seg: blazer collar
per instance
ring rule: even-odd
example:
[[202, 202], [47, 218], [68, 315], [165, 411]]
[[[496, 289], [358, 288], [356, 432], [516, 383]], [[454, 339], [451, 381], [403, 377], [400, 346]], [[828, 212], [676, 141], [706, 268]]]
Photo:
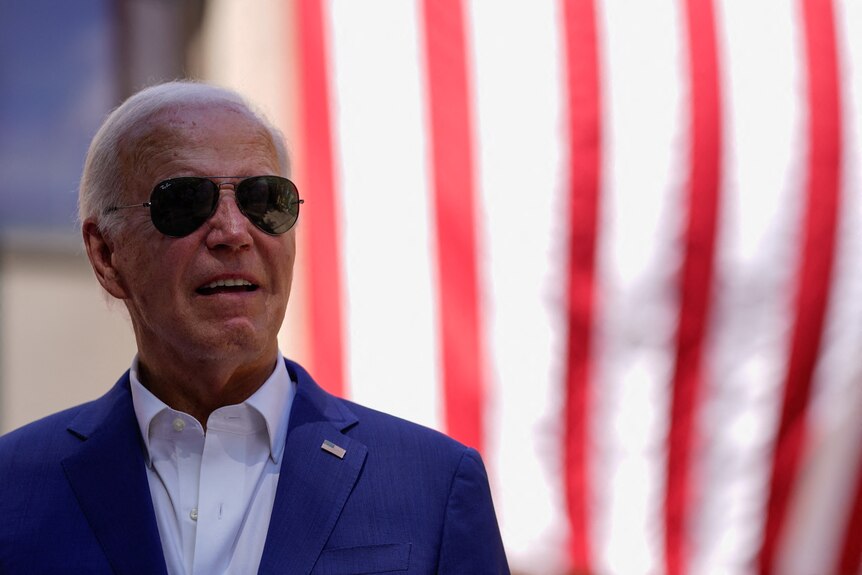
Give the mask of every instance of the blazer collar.
[[269, 529], [259, 570], [259, 574], [278, 573], [309, 573], [324, 547], [358, 478], [367, 454], [366, 446], [344, 434], [359, 421], [345, 404], [320, 388], [305, 370], [296, 363], [286, 360], [287, 368], [297, 385], [297, 393], [292, 407], [283, 460]]
[[83, 408], [67, 429], [83, 441], [79, 450], [61, 462], [68, 480], [83, 512], [109, 560], [115, 573], [142, 573], [167, 574], [147, 479], [140, 435], [133, 409], [127, 372], [105, 396]]

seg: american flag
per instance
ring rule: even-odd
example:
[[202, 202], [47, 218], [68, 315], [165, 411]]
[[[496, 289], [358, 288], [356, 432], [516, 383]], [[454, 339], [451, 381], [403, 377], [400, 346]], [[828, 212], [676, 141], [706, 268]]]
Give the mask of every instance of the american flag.
[[330, 0], [295, 0], [289, 17], [296, 54], [299, 129], [291, 141], [295, 177], [304, 196], [297, 291], [303, 300], [305, 332], [284, 337], [304, 340], [304, 360], [322, 386], [357, 401], [436, 428], [480, 449], [487, 466], [512, 571], [533, 574], [845, 574], [862, 572], [862, 4], [857, 0]]

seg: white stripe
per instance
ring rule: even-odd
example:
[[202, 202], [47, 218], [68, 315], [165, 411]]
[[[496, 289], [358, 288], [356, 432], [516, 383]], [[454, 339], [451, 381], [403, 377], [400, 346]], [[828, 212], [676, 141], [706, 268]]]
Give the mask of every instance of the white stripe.
[[795, 575], [824, 572], [831, 567], [840, 552], [854, 494], [862, 444], [862, 385], [862, 365], [859, 361], [859, 351], [862, 347], [862, 195], [862, 148], [860, 144], [862, 132], [862, 60], [858, 50], [852, 50], [862, 31], [862, 6], [857, 2], [835, 2], [835, 19], [839, 61], [842, 66], [843, 159], [841, 215], [831, 297], [819, 364], [816, 370], [808, 423], [809, 441], [801, 466], [796, 495], [788, 514], [788, 525], [778, 565], [780, 572]]
[[347, 298], [346, 315], [348, 390], [353, 399], [368, 405], [438, 429], [441, 425], [435, 302], [432, 241], [421, 72], [415, 3], [396, 0], [351, 1], [337, 0], [331, 4], [334, 83], [332, 110], [338, 148], [335, 157], [341, 160], [339, 178], [342, 200], [342, 234]]
[[720, 47], [724, 112], [724, 157], [720, 225], [717, 246], [711, 341], [699, 431], [698, 464], [693, 474], [694, 484], [700, 488], [691, 519], [693, 542], [692, 571], [698, 573], [744, 573], [751, 569], [761, 541], [772, 461], [772, 443], [783, 396], [791, 321], [793, 317], [800, 242], [799, 228], [805, 160], [801, 109], [805, 104], [804, 84], [799, 68], [802, 48], [795, 20], [795, 4], [786, 0], [769, 0], [761, 3], [716, 3], [716, 21]]
[[481, 196], [484, 257], [480, 260], [487, 283], [483, 290], [488, 345], [491, 355], [487, 460], [491, 477], [496, 477], [494, 497], [512, 570], [537, 573], [558, 573], [564, 567], [566, 530], [561, 451], [563, 431], [559, 403], [564, 374], [566, 322], [564, 300], [566, 257], [563, 249], [567, 235], [558, 216], [567, 212], [560, 204], [566, 193], [561, 137], [561, 65], [556, 0], [530, 2], [469, 2], [468, 23], [474, 41], [478, 184]]
[[599, 23], [603, 36], [604, 102], [604, 184], [599, 249], [597, 376], [592, 388], [596, 402], [592, 411], [594, 445], [590, 460], [594, 470], [592, 484], [595, 490], [593, 536], [596, 573], [659, 573], [663, 568], [663, 508], [665, 481], [665, 448], [678, 307], [676, 298], [677, 276], [682, 255], [677, 248], [684, 204], [682, 190], [687, 172], [686, 112], [681, 89], [688, 79], [681, 52], [684, 48], [677, 3], [654, 1], [637, 3], [616, 0], [603, 2]]

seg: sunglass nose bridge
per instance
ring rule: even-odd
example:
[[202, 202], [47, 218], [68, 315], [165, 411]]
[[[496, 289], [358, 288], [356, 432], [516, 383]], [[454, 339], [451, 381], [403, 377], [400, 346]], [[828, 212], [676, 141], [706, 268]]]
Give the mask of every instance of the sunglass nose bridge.
[[220, 204], [223, 199], [232, 197], [234, 202], [239, 206], [237, 195], [237, 189], [235, 185], [228, 183], [223, 184], [217, 184], [217, 194], [216, 205]]
[[232, 190], [236, 190], [240, 182], [240, 178], [231, 178], [238, 181], [225, 181], [221, 182], [217, 180], [220, 178], [210, 178], [220, 191], [226, 188]]

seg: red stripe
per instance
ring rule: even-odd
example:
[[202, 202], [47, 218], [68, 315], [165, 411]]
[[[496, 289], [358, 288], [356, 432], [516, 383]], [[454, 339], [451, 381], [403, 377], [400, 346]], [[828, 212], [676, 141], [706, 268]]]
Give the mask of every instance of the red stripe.
[[566, 500], [571, 534], [569, 552], [573, 568], [580, 572], [592, 572], [587, 503], [590, 495], [588, 451], [592, 332], [595, 309], [596, 241], [598, 228], [599, 194], [602, 149], [599, 64], [596, 8], [593, 0], [563, 0], [563, 9], [568, 100], [571, 181], [570, 186], [570, 241], [568, 303], [567, 369], [565, 387], [565, 409], [564, 460]]
[[684, 0], [683, 7], [686, 15], [690, 87], [690, 173], [687, 185], [688, 217], [685, 233], [681, 281], [680, 308], [676, 336], [677, 340], [669, 436], [665, 508], [665, 557], [667, 574], [674, 575], [685, 573], [688, 557], [686, 534], [686, 521], [693, 489], [689, 472], [696, 432], [695, 425], [703, 382], [702, 363], [714, 271], [714, 260], [719, 199], [722, 136], [719, 73], [714, 12], [711, 0]]
[[485, 352], [480, 333], [476, 228], [476, 211], [477, 197], [474, 182], [470, 95], [468, 84], [463, 6], [459, 0], [425, 0], [423, 4], [426, 50], [433, 189], [437, 236], [441, 347], [446, 428], [450, 435], [467, 444], [481, 449], [483, 445], [484, 362]]
[[837, 561], [837, 565], [833, 572], [837, 574], [854, 573], [859, 573], [862, 567], [862, 459], [858, 470], [855, 495], [840, 554]]
[[804, 23], [805, 50], [808, 75], [808, 134], [809, 148], [806, 189], [807, 199], [795, 316], [789, 363], [784, 386], [784, 399], [776, 438], [766, 523], [759, 559], [760, 574], [775, 573], [775, 558], [805, 442], [807, 412], [813, 373], [819, 351], [823, 325], [829, 294], [838, 215], [841, 156], [840, 100], [835, 30], [831, 0], [801, 0], [801, 12]]
[[294, 3], [299, 58], [298, 63], [299, 131], [304, 163], [298, 175], [302, 185], [303, 195], [308, 199], [303, 215], [308, 242], [309, 308], [309, 330], [311, 339], [310, 368], [319, 383], [334, 394], [343, 395], [345, 391], [343, 350], [341, 257], [338, 218], [338, 204], [335, 185], [328, 77], [328, 62], [323, 8], [321, 0], [301, 0]]

